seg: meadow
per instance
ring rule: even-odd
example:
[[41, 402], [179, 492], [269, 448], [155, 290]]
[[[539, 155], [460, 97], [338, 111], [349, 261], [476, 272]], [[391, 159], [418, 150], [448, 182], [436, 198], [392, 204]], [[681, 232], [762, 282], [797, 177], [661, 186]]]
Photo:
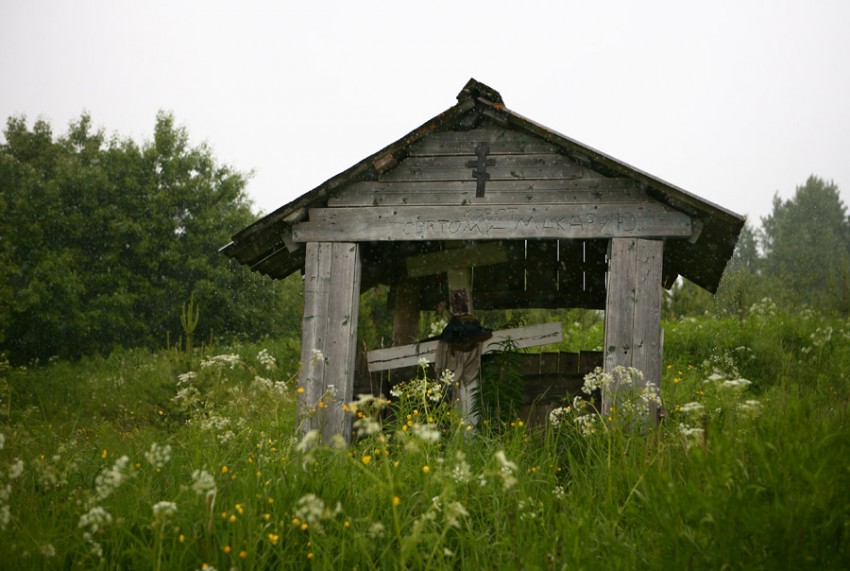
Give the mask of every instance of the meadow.
[[[75, 362], [58, 361], [27, 368], [0, 366], [0, 567], [6, 569], [609, 569], [847, 569], [850, 557], [850, 322], [805, 310], [786, 313], [766, 299], [742, 318], [699, 317], [665, 322], [665, 367], [661, 395], [666, 416], [657, 428], [646, 429], [633, 415], [643, 402], [640, 395], [605, 418], [580, 401], [565, 403], [545, 429], [529, 429], [521, 419], [490, 419], [471, 431], [445, 402], [430, 398], [443, 386], [424, 371], [389, 400], [362, 398], [345, 406], [360, 432], [351, 444], [318, 442], [316, 435], [295, 432], [299, 341], [289, 338], [227, 346], [206, 346], [195, 352], [124, 350]], [[571, 350], [599, 345], [599, 325], [566, 325]]]

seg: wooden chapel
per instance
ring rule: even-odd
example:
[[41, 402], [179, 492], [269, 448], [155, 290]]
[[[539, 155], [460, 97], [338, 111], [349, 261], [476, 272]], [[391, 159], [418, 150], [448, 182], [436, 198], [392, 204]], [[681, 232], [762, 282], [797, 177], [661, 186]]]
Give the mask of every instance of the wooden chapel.
[[[296, 271], [304, 272], [304, 299], [299, 412], [309, 428], [320, 428], [326, 440], [336, 433], [350, 439], [351, 422], [341, 405], [353, 400], [359, 293], [381, 283], [389, 285], [394, 299], [394, 345], [416, 347], [405, 363], [415, 362], [422, 348], [414, 344], [419, 311], [432, 308], [452, 289], [469, 289], [474, 309], [527, 308], [592, 308], [605, 310], [603, 365], [609, 371], [620, 364], [642, 370], [645, 380], [660, 386], [662, 367], [662, 334], [660, 324], [662, 287], [671, 287], [679, 275], [714, 293], [745, 221], [741, 216], [532, 121], [506, 108], [499, 92], [473, 79], [459, 93], [456, 104], [405, 136], [237, 233], [221, 252], [254, 270], [279, 280]], [[528, 333], [546, 338], [551, 328]], [[377, 352], [370, 356], [370, 367], [382, 358]]]

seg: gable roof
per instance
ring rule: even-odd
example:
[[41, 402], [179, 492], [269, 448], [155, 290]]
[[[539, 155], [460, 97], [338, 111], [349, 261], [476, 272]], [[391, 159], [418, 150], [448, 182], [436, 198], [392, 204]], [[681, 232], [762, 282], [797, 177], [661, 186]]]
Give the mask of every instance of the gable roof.
[[222, 253], [251, 268], [273, 278], [282, 278], [303, 267], [303, 250], [290, 241], [292, 225], [306, 219], [308, 209], [326, 206], [329, 198], [349, 184], [361, 181], [376, 180], [381, 174], [390, 170], [406, 156], [406, 149], [434, 132], [471, 128], [485, 120], [491, 120], [506, 129], [520, 131], [546, 141], [572, 160], [606, 176], [630, 178], [652, 198], [692, 217], [701, 230], [696, 240], [669, 240], [664, 251], [664, 271], [669, 286], [676, 275], [681, 275], [712, 292], [716, 291], [726, 265], [734, 250], [738, 235], [744, 224], [743, 217], [690, 193], [685, 190], [531, 120], [506, 108], [500, 93], [471, 78], [458, 95], [456, 104], [401, 138], [326, 181], [310, 191], [258, 220], [233, 236], [232, 241], [221, 249]]

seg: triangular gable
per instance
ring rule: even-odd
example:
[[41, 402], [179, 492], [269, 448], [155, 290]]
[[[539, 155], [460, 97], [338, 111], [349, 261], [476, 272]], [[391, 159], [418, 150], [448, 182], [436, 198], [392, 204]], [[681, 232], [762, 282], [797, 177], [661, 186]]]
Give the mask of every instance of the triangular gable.
[[[546, 201], [546, 195], [570, 193], [580, 202], [592, 194], [601, 204], [619, 200], [646, 201], [654, 208], [685, 213], [697, 228], [691, 240], [670, 240], [665, 250], [665, 273], [670, 281], [677, 273], [714, 292], [743, 225], [743, 218], [600, 152], [531, 121], [505, 108], [498, 92], [471, 79], [458, 96], [459, 103], [412, 132], [235, 235], [232, 242], [223, 248], [223, 253], [271, 277], [282, 277], [303, 266], [302, 250], [292, 239], [293, 229], [310, 226], [304, 223], [311, 208], [358, 206], [414, 206], [418, 204], [527, 203]], [[493, 163], [484, 167], [486, 182], [483, 189], [472, 173], [475, 160]], [[478, 146], [485, 143], [486, 156]]]

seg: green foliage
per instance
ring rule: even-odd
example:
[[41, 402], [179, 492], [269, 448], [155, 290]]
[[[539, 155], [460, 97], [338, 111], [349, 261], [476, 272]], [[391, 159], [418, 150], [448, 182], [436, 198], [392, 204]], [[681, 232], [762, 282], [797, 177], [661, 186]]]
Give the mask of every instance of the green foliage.
[[231, 234], [250, 223], [254, 217], [245, 194], [245, 176], [217, 163], [207, 145], [191, 147], [186, 129], [176, 126], [172, 116], [162, 113], [157, 116], [153, 141], [140, 146], [128, 139], [108, 138], [93, 126], [87, 114], [71, 124], [66, 134], [55, 139], [48, 123], [38, 120], [30, 131], [23, 118], [9, 118], [5, 132], [6, 144], [0, 147], [0, 210], [2, 234], [0, 257], [7, 275], [0, 287], [2, 349], [17, 363], [57, 356], [75, 358], [85, 354], [110, 351], [119, 346], [162, 346], [168, 333], [179, 334], [180, 301], [194, 294], [196, 303], [204, 308], [204, 318], [197, 326], [196, 336], [248, 334], [256, 337], [275, 330], [287, 308], [294, 306], [281, 300], [281, 287], [239, 268], [217, 252]]
[[521, 354], [514, 343], [509, 339], [504, 342], [499, 351], [482, 361], [481, 379], [474, 409], [478, 413], [485, 424], [489, 424], [493, 430], [500, 431], [520, 416], [520, 410], [524, 400], [525, 387], [520, 358]]
[[733, 315], [744, 317], [753, 305], [767, 297], [786, 307], [808, 307], [841, 315], [850, 315], [850, 221], [836, 185], [811, 175], [804, 185], [797, 187], [794, 197], [784, 201], [775, 196], [771, 214], [763, 219], [761, 228], [755, 230], [748, 221], [740, 233], [736, 247], [714, 299], [686, 281], [681, 281], [669, 292], [663, 314], [670, 318], [709, 313], [720, 316]]

